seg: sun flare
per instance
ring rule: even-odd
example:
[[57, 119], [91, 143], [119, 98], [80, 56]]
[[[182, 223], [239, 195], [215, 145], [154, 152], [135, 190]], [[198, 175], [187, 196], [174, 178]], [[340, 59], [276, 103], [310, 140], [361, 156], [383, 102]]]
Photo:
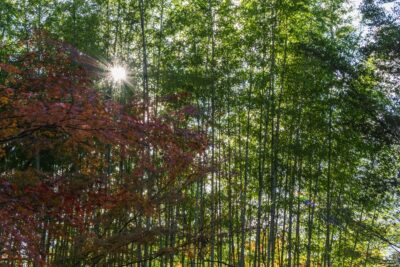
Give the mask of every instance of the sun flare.
[[112, 78], [115, 82], [118, 82], [125, 81], [127, 77], [127, 73], [125, 68], [121, 66], [112, 66], [110, 69], [110, 74]]

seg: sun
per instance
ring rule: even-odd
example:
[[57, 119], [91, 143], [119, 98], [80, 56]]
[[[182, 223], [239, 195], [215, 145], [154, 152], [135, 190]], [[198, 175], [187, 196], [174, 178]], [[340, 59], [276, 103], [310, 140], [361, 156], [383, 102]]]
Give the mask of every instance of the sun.
[[121, 66], [113, 66], [110, 68], [110, 72], [111, 78], [115, 81], [113, 82], [118, 82], [125, 81], [127, 77], [127, 72], [125, 68]]

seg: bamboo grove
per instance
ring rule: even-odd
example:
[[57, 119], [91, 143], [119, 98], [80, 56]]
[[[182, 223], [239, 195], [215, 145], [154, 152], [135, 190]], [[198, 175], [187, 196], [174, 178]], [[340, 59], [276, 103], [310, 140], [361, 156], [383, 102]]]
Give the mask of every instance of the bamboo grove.
[[[267, 267], [280, 266], [398, 266], [400, 257], [399, 212], [400, 167], [399, 42], [400, 38], [399, 1], [364, 0], [355, 11], [355, 3], [342, 0], [2, 0], [0, 4], [0, 170], [0, 266], [240, 266]], [[107, 65], [120, 64], [126, 68], [129, 78], [120, 84], [107, 81]]]

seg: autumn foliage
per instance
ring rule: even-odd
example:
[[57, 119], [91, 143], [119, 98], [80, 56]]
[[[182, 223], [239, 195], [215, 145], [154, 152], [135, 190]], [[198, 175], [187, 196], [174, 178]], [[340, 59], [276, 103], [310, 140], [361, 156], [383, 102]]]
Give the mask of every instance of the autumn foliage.
[[107, 252], [127, 249], [132, 244], [145, 244], [153, 241], [162, 230], [150, 228], [142, 229], [137, 222], [141, 218], [152, 218], [164, 203], [174, 203], [183, 197], [182, 189], [203, 175], [201, 168], [195, 164], [196, 158], [206, 148], [203, 136], [189, 129], [178, 127], [192, 109], [185, 107], [181, 110], [164, 112], [171, 115], [150, 115], [149, 120], [143, 121], [140, 103], [135, 101], [122, 105], [112, 100], [95, 87], [97, 77], [90, 75], [83, 65], [63, 46], [41, 39], [30, 40], [30, 48], [17, 56], [13, 55], [8, 62], [0, 64], [0, 219], [0, 259], [2, 263], [34, 263], [41, 266], [75, 266], [79, 263], [97, 264]]

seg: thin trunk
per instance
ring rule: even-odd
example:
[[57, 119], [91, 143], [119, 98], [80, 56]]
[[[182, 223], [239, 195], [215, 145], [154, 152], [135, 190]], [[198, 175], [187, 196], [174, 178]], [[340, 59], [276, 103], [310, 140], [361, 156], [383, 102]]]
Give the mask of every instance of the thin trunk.
[[[211, 230], [211, 267], [215, 266], [214, 265], [215, 257], [215, 214], [216, 210], [215, 205], [215, 167], [216, 169], [215, 160], [215, 89], [214, 82], [212, 82], [212, 87], [211, 110], [211, 136], [212, 134], [211, 141], [212, 145], [211, 146], [211, 169], [212, 167], [211, 176]], [[213, 45], [212, 46], [212, 57], [211, 61], [214, 62], [214, 41], [212, 41]]]
[[148, 88], [148, 64], [147, 49], [147, 45], [145, 29], [145, 5], [144, 0], [139, 0], [140, 18], [141, 33], [142, 45], [142, 77], [143, 99], [143, 118], [145, 122], [147, 121], [148, 117], [149, 93]]
[[324, 262], [324, 267], [330, 267], [331, 265], [331, 244], [330, 240], [331, 232], [331, 180], [331, 165], [332, 143], [332, 107], [330, 103], [329, 105], [329, 109], [328, 142], [328, 158], [327, 181], [326, 204], [326, 235], [325, 239]]
[[250, 86], [248, 92], [248, 106], [247, 110], [246, 129], [245, 157], [245, 161], [244, 180], [243, 185], [241, 189], [241, 217], [240, 215], [241, 233], [240, 259], [239, 266], [241, 267], [245, 267], [245, 250], [246, 228], [246, 213], [247, 191], [249, 171], [249, 149], [250, 127], [250, 114], [251, 108], [252, 84], [251, 77], [250, 80]]
[[312, 181], [310, 178], [310, 185], [309, 189], [310, 195], [310, 199], [308, 204], [309, 206], [309, 214], [308, 225], [307, 246], [306, 267], [310, 267], [311, 265], [311, 247], [313, 231], [314, 216], [316, 203], [316, 197], [318, 193], [318, 188], [319, 184], [318, 184], [320, 172], [321, 172], [321, 162], [319, 162], [318, 165], [318, 170], [317, 170], [315, 182], [313, 192], [312, 191]]

